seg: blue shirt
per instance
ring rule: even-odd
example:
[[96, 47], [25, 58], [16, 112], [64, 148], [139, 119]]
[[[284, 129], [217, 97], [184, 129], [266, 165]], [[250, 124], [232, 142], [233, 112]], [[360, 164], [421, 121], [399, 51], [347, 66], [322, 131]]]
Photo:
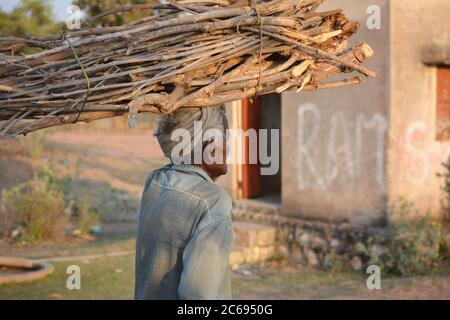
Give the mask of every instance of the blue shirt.
[[189, 165], [169, 165], [151, 173], [146, 182], [140, 209], [136, 256], [135, 298], [140, 300], [145, 299], [161, 299], [168, 300], [183, 299], [194, 300], [205, 299], [212, 300], [231, 299], [231, 290], [229, 270], [229, 259], [233, 238], [231, 215], [232, 202], [228, 193], [214, 183], [204, 170], [197, 166]]

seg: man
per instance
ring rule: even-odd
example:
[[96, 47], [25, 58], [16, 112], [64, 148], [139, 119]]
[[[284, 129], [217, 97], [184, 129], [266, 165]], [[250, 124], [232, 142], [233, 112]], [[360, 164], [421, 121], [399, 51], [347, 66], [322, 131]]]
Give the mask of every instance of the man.
[[[151, 173], [146, 182], [141, 204], [136, 254], [136, 262], [135, 295], [136, 299], [187, 299], [191, 300], [204, 299], [212, 300], [221, 299], [231, 299], [231, 292], [229, 270], [229, 256], [232, 244], [233, 236], [230, 212], [232, 204], [229, 195], [213, 181], [227, 173], [225, 133], [228, 127], [224, 106], [209, 108], [190, 108], [181, 109], [170, 115], [160, 116], [156, 136], [165, 156], [171, 159], [173, 163]], [[173, 139], [180, 130], [185, 132], [189, 138], [183, 149], [189, 151], [181, 160], [176, 151], [181, 142]], [[205, 139], [205, 133], [209, 130], [219, 131], [223, 138]], [[208, 159], [201, 157], [199, 163], [189, 164], [199, 149], [201, 155], [210, 153]]]

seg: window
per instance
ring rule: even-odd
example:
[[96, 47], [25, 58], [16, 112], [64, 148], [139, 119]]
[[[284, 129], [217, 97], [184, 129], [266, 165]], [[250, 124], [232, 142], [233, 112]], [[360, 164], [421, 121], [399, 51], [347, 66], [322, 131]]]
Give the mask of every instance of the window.
[[437, 139], [442, 141], [446, 140], [450, 140], [450, 66], [438, 66], [437, 69]]

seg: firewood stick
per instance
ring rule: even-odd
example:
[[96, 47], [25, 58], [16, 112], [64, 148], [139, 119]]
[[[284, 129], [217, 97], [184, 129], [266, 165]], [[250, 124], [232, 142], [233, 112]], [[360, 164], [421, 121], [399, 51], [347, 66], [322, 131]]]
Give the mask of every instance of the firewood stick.
[[[344, 81], [329, 82], [333, 76], [354, 71], [369, 77], [376, 75], [362, 65], [373, 56], [372, 48], [364, 44], [347, 49], [352, 35], [357, 31], [357, 23], [350, 21], [340, 9], [321, 12], [317, 10], [324, 0], [275, 0], [266, 2], [239, 0], [187, 0], [162, 4], [155, 2], [149, 4], [114, 8], [96, 17], [97, 21], [108, 15], [140, 9], [148, 10], [148, 16], [120, 26], [87, 28], [66, 33], [64, 39], [52, 36], [40, 39], [0, 39], [0, 121], [4, 121], [1, 136], [25, 133], [47, 127], [68, 124], [76, 120], [87, 121], [131, 113], [131, 120], [139, 112], [169, 113], [183, 107], [207, 107], [225, 102], [288, 90], [314, 90], [361, 84], [359, 77]], [[38, 53], [18, 55], [16, 51], [26, 48], [41, 48]]]

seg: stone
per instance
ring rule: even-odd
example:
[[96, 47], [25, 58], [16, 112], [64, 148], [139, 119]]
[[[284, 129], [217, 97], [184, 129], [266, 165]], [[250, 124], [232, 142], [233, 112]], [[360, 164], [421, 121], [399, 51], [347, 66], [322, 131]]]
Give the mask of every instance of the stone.
[[242, 248], [234, 247], [231, 252], [229, 257], [230, 265], [238, 265], [236, 266], [243, 264], [245, 261], [245, 257]]
[[331, 240], [330, 244], [332, 248], [338, 248], [340, 246], [340, 242], [339, 239], [334, 238], [332, 239]]
[[354, 256], [351, 261], [350, 263], [353, 270], [356, 271], [361, 271], [363, 267], [362, 259], [358, 256]]
[[326, 254], [324, 258], [324, 260], [323, 264], [325, 268], [331, 268], [333, 265], [333, 259], [331, 254]]
[[384, 246], [377, 244], [376, 244], [372, 246], [371, 255], [371, 259], [378, 261], [381, 256], [385, 253], [386, 249]]
[[259, 248], [257, 247], [247, 247], [243, 248], [244, 259], [246, 263], [257, 263], [259, 260]]
[[253, 246], [255, 247], [251, 247], [243, 248], [244, 260], [249, 263], [257, 263], [268, 260], [269, 259], [275, 256], [275, 247], [273, 246], [269, 246], [261, 247]]
[[293, 252], [291, 256], [291, 260], [295, 263], [300, 263], [300, 264], [305, 262], [305, 258], [301, 250], [302, 249], [297, 248], [296, 250], [293, 250]]
[[15, 239], [19, 238], [19, 237], [22, 233], [22, 232], [21, 228], [16, 228], [18, 229], [13, 230], [11, 234], [11, 238]]
[[276, 228], [269, 226], [259, 224], [243, 222], [234, 222], [234, 229], [235, 243], [240, 246], [246, 247], [259, 246], [271, 246], [275, 244], [276, 240]]
[[288, 246], [284, 245], [278, 245], [276, 253], [276, 256], [281, 258], [285, 258], [289, 257], [289, 251]]
[[253, 274], [252, 269], [253, 269], [252, 265], [248, 264], [244, 264], [235, 270], [236, 273], [246, 277], [252, 276]]
[[251, 276], [252, 274], [253, 273], [249, 270], [246, 269], [242, 270], [241, 274], [244, 276]]
[[275, 255], [275, 246], [262, 246], [260, 247], [259, 248], [259, 257], [258, 262], [266, 261], [267, 260], [274, 257]]
[[278, 242], [285, 243], [289, 241], [289, 231], [284, 227], [280, 227], [277, 234], [277, 238]]
[[235, 264], [231, 265], [231, 270], [233, 271], [237, 271], [239, 269], [240, 265], [238, 264]]
[[310, 246], [314, 249], [323, 249], [326, 247], [326, 243], [324, 239], [317, 235], [312, 235], [310, 239]]
[[317, 255], [314, 250], [310, 249], [308, 249], [306, 255], [307, 261], [309, 265], [313, 266], [317, 266], [319, 265], [319, 261]]
[[310, 241], [310, 234], [305, 232], [305, 233], [302, 234], [300, 238], [300, 244], [303, 246], [308, 246]]

